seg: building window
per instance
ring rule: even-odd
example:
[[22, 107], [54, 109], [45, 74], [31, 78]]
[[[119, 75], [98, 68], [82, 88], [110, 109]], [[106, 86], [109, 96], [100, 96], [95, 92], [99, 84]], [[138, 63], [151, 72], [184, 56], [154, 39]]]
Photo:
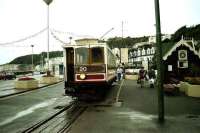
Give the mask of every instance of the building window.
[[154, 54], [155, 52], [154, 48], [152, 46], [151, 50], [151, 54]]
[[145, 55], [145, 50], [143, 48], [142, 53], [142, 55]]
[[147, 49], [147, 53], [149, 56], [150, 52], [150, 48]]
[[137, 51], [134, 51], [134, 55], [136, 58], [137, 54]]
[[141, 51], [139, 49], [137, 52], [138, 57], [139, 56], [141, 55]]

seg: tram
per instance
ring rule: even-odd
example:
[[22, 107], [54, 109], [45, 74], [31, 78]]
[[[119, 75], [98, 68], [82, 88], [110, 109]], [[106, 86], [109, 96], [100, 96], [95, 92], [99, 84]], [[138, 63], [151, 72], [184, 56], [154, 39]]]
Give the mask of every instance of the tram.
[[115, 80], [116, 78], [116, 57], [106, 43], [98, 43], [98, 39], [79, 39], [81, 40], [76, 40], [76, 43], [72, 45], [68, 44], [63, 46], [64, 50], [64, 67], [65, 73], [64, 71], [65, 78], [64, 76], [65, 84], [65, 94], [70, 96], [77, 97], [81, 96], [83, 94], [91, 94], [104, 92]]

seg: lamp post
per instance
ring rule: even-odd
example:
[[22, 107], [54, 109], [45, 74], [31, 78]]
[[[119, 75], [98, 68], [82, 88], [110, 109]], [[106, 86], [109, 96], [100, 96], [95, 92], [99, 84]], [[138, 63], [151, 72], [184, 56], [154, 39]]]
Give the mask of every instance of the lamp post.
[[32, 49], [32, 72], [33, 70], [33, 49], [34, 45], [31, 45]]
[[162, 59], [162, 55], [161, 38], [161, 34], [160, 17], [159, 0], [154, 0], [155, 6], [155, 11], [156, 27], [156, 55], [157, 71], [157, 83], [158, 99], [158, 118], [159, 122], [164, 122], [164, 99], [163, 82], [163, 71], [162, 66], [163, 62]]
[[48, 68], [47, 73], [48, 75], [49, 67], [49, 6], [53, 0], [43, 0], [47, 5], [47, 63], [48, 67], [47, 70]]

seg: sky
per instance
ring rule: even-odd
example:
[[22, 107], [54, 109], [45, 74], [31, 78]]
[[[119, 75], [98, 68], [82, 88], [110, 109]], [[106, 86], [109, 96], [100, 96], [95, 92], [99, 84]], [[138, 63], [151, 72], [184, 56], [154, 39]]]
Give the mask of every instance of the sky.
[[[69, 42], [69, 37], [73, 36], [73, 39], [79, 38], [90, 37], [100, 38], [101, 36], [112, 28], [115, 28], [104, 37], [106, 38], [118, 36], [122, 36], [122, 21], [123, 23], [123, 37], [128, 37], [151, 36], [155, 35], [155, 15], [154, 0], [53, 0], [49, 7], [49, 23], [50, 29], [58, 39], [64, 42]], [[47, 51], [47, 32], [45, 31], [34, 37], [30, 37], [30, 36], [35, 34], [47, 27], [47, 6], [43, 0], [0, 0], [0, 64], [4, 64], [9, 62], [15, 58], [22, 55], [33, 54], [30, 45], [34, 45], [33, 52], [37, 54], [43, 51]], [[198, 11], [200, 8], [200, 0], [160, 0], [160, 6], [161, 32], [167, 34], [172, 34], [179, 28], [185, 25], [190, 26], [200, 24], [200, 15], [198, 15]], [[55, 39], [50, 33], [50, 44], [49, 42], [50, 51], [62, 50], [62, 43]], [[9, 44], [9, 42], [17, 41], [29, 37], [27, 40]]]

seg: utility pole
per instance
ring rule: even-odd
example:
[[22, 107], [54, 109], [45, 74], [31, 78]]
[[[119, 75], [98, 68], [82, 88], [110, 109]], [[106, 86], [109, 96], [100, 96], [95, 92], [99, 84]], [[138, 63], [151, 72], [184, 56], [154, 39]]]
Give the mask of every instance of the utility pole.
[[[47, 4], [47, 49], [48, 49], [47, 51], [47, 65], [48, 65], [48, 69], [47, 72], [49, 71], [49, 6], [53, 0], [43, 0]], [[47, 73], [48, 74], [48, 73]]]
[[164, 122], [164, 98], [163, 83], [164, 75], [162, 65], [163, 64], [162, 55], [161, 38], [161, 34], [160, 17], [159, 0], [154, 0], [155, 4], [155, 11], [156, 27], [156, 55], [157, 71], [157, 83], [158, 99], [158, 119], [160, 123]]
[[121, 48], [123, 45], [123, 28], [124, 22], [122, 20], [122, 43], [120, 49], [120, 64], [121, 62]]

